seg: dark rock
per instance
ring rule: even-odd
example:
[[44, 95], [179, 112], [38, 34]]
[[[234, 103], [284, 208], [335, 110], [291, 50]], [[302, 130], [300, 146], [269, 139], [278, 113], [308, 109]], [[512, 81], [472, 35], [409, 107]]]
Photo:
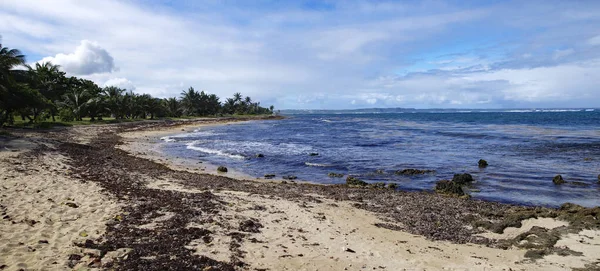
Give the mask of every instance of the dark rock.
[[345, 251], [346, 252], [355, 253], [355, 251], [349, 248], [345, 248], [344, 252]]
[[484, 168], [488, 166], [488, 164], [486, 160], [482, 159], [481, 158], [478, 162], [479, 169], [480, 168]]
[[374, 183], [369, 185], [371, 188], [380, 189], [384, 189], [386, 185], [386, 183], [382, 182], [376, 182], [378, 183]]
[[271, 179], [275, 177], [277, 175], [273, 174], [265, 174], [264, 177], [266, 179]]
[[64, 204], [72, 208], [78, 208], [79, 206], [75, 203], [71, 202], [68, 202]]
[[398, 188], [397, 184], [395, 183], [391, 183], [389, 184], [388, 184], [387, 188], [390, 189], [394, 189], [394, 190]]
[[248, 220], [247, 220], [240, 222], [239, 226], [239, 230], [245, 232], [255, 233], [259, 233], [260, 232], [260, 228], [263, 228], [263, 225], [255, 220], [250, 219]]
[[553, 183], [556, 185], [560, 185], [566, 183], [566, 182], [560, 174], [558, 175], [556, 175], [553, 179]]
[[598, 184], [600, 184], [600, 173], [598, 176]]
[[256, 154], [256, 158], [263, 158], [266, 157], [262, 154]]
[[50, 243], [46, 240], [39, 240], [38, 243], [41, 244], [47, 244]]
[[421, 175], [435, 172], [435, 170], [428, 170], [410, 169], [405, 169], [401, 170], [395, 171], [395, 174], [398, 175]]
[[382, 175], [386, 173], [385, 170], [381, 169], [379, 169], [375, 171], [375, 174], [379, 174]]
[[327, 176], [334, 178], [341, 178], [345, 175], [341, 173], [336, 173], [332, 172], [327, 174], [329, 175]]
[[346, 184], [352, 186], [367, 186], [367, 183], [352, 176], [348, 176], [346, 180]]
[[320, 154], [318, 153], [310, 153], [309, 156], [317, 156]]
[[588, 186], [590, 185], [584, 182], [574, 181], [572, 182], [570, 182], [570, 184], [578, 186]]
[[288, 175], [286, 176], [282, 176], [283, 179], [289, 180], [293, 180], [297, 179], [297, 176], [292, 175]]
[[455, 174], [452, 180], [454, 182], [459, 185], [462, 185], [470, 183], [474, 181], [473, 176], [467, 173], [463, 173], [465, 174]]
[[441, 180], [437, 182], [436, 183], [435, 190], [437, 193], [461, 196], [465, 195], [464, 191], [462, 190], [461, 185], [453, 181], [447, 180]]

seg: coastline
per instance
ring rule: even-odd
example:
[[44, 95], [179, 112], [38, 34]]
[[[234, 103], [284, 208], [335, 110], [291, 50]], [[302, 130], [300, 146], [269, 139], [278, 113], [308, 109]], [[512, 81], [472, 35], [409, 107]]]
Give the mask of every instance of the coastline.
[[[148, 139], [198, 126], [199, 122], [154, 127], [140, 124], [71, 128], [72, 139], [64, 140], [58, 135], [41, 135], [24, 137], [32, 144], [53, 143], [54, 152], [40, 151], [53, 157], [64, 155], [72, 172], [68, 172], [69, 182], [86, 186], [97, 185], [103, 189], [86, 191], [90, 196], [99, 195], [117, 209], [108, 208], [109, 218], [92, 223], [102, 228], [107, 221], [106, 229], [97, 229], [98, 235], [91, 236], [83, 247], [73, 245], [71, 240], [56, 241], [65, 246], [72, 246], [81, 257], [76, 261], [63, 258], [77, 258], [60, 253], [61, 265], [76, 262], [74, 266], [107, 267], [103, 257], [87, 255], [83, 250], [96, 249], [114, 258], [112, 263], [120, 269], [147, 264], [169, 264], [183, 266], [181, 261], [167, 259], [166, 255], [187, 259], [202, 266], [213, 268], [204, 270], [251, 270], [255, 269], [290, 270], [340, 269], [355, 270], [396, 270], [404, 268], [429, 269], [491, 269], [562, 270], [570, 268], [592, 268], [597, 260], [594, 252], [600, 244], [600, 231], [596, 228], [583, 231], [562, 219], [571, 219], [558, 211], [552, 217], [543, 217], [553, 209], [522, 207], [446, 197], [430, 193], [400, 192], [298, 183], [286, 184], [273, 180], [259, 182], [243, 178], [232, 179], [230, 175], [212, 175], [186, 168], [153, 152], [142, 150], [152, 145]], [[561, 233], [561, 238], [539, 259], [526, 254], [532, 250], [516, 244], [504, 250], [498, 238], [513, 238], [547, 226], [546, 233]], [[495, 235], [479, 230], [481, 235], [456, 214], [495, 218], [491, 223], [502, 224], [502, 217], [518, 211], [532, 211], [529, 215], [501, 229], [505, 235]], [[124, 241], [128, 235], [125, 229], [135, 231], [145, 243], [144, 235], [170, 245], [171, 250], [146, 251], [144, 246]], [[0, 265], [18, 264], [11, 247], [3, 247], [3, 257], [13, 260]], [[23, 214], [14, 211], [9, 203], [2, 201], [8, 208], [8, 216], [23, 220]], [[553, 249], [565, 248], [582, 254], [559, 256]], [[4, 194], [15, 195], [13, 202], [20, 202], [15, 188], [8, 188]], [[10, 171], [0, 171], [0, 175], [18, 183]], [[174, 240], [162, 235], [164, 231], [181, 239]], [[46, 169], [42, 168], [33, 176], [42, 176]], [[22, 158], [11, 157], [25, 163], [33, 163]], [[8, 235], [2, 233], [2, 238], [14, 242]], [[575, 214], [590, 209], [573, 209]], [[102, 216], [93, 213], [88, 215], [97, 219]], [[215, 125], [215, 121], [201, 125]], [[530, 242], [526, 235], [522, 242]]]

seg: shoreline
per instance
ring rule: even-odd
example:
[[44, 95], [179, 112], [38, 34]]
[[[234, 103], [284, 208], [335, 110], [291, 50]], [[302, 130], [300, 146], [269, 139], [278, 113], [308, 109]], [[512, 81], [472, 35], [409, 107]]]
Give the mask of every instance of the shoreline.
[[[353, 188], [343, 185], [322, 185], [234, 179], [227, 176], [198, 173], [171, 167], [168, 161], [158, 161], [124, 151], [122, 146], [135, 141], [147, 141], [141, 133], [121, 138], [122, 133], [182, 129], [171, 123], [135, 124], [73, 128], [63, 132], [23, 134], [8, 143], [22, 140], [33, 144], [26, 157], [13, 157], [11, 152], [0, 152], [23, 164], [31, 165], [49, 157], [66, 156], [65, 163], [70, 169], [66, 176], [71, 183], [100, 186], [101, 190], [82, 190], [89, 193], [88, 198], [100, 195], [108, 202], [115, 202], [116, 209], [106, 209], [111, 214], [92, 225], [100, 227], [95, 236], [81, 237], [82, 243], [56, 239], [57, 245], [72, 249], [69, 253], [54, 253], [58, 266], [69, 265], [92, 268], [140, 269], [144, 267], [152, 269], [201, 267], [205, 270], [303, 269], [394, 270], [405, 268], [428, 269], [491, 269], [562, 270], [572, 268], [597, 268], [597, 248], [600, 244], [600, 226], [597, 221], [600, 208], [586, 208], [569, 205], [559, 209], [518, 206], [441, 196], [433, 193], [393, 191], [382, 189]], [[3, 194], [12, 195], [13, 200], [0, 202], [13, 221], [27, 221], [18, 210], [20, 182], [10, 170], [0, 172], [0, 176], [10, 179], [16, 186], [3, 188]], [[4, 246], [0, 251], [1, 266], [10, 264], [9, 270], [20, 264], [13, 248]], [[78, 208], [69, 208], [79, 213], [79, 219], [88, 216], [94, 220], [102, 217]], [[31, 177], [40, 178], [53, 170], [40, 167]], [[1, 234], [0, 239], [16, 246], [19, 242], [9, 235]], [[40, 255], [44, 250], [39, 249], [24, 254]], [[48, 227], [37, 223], [38, 230]], [[38, 260], [28, 257], [29, 264]], [[77, 237], [79, 231], [69, 233]]]

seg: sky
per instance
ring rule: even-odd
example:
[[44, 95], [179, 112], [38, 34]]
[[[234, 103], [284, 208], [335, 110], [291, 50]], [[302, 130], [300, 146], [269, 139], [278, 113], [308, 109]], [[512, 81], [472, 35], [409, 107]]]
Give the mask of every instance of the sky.
[[272, 105], [280, 109], [343, 109], [384, 107], [426, 108], [533, 108], [600, 107], [600, 1], [498, 1], [494, 0], [464, 1], [259, 1], [91, 0], [0, 0], [0, 32], [3, 46], [20, 49], [27, 57], [28, 63], [49, 62], [60, 65], [67, 74], [92, 80], [101, 86], [115, 86], [159, 97], [175, 97], [190, 86], [226, 98], [238, 91], [265, 106]]

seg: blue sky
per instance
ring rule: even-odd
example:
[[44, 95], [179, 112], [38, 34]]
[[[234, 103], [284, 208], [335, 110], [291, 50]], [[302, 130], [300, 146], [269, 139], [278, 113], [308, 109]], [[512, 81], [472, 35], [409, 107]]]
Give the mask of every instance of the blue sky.
[[176, 96], [189, 86], [227, 97], [238, 91], [266, 105], [273, 104], [280, 109], [334, 109], [378, 107], [455, 108], [585, 107], [600, 107], [600, 1], [258, 1], [90, 0], [84, 1], [4, 0], [0, 10], [0, 32], [5, 46], [21, 49], [28, 57], [28, 62], [49, 61], [61, 65], [67, 73], [93, 80], [101, 85], [114, 85], [161, 97]]

